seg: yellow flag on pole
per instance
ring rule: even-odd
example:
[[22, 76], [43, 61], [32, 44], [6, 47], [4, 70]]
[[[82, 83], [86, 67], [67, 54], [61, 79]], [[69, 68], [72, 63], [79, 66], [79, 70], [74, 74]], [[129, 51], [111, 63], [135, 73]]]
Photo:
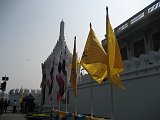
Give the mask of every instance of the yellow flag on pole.
[[20, 100], [24, 99], [23, 98], [23, 91], [21, 86], [20, 93], [19, 92], [20, 96]]
[[107, 55], [108, 59], [107, 57], [108, 64], [107, 68], [108, 74], [109, 82], [116, 85], [125, 90], [125, 88], [124, 88], [120, 79], [120, 75], [119, 75], [124, 69], [124, 68], [121, 55], [119, 48], [119, 46], [117, 42], [117, 40], [114, 33], [109, 20], [108, 14], [107, 12], [106, 21], [106, 33], [107, 37], [106, 35], [107, 41]]
[[77, 67], [76, 54], [76, 38], [75, 36], [74, 42], [74, 46], [73, 53], [72, 62], [71, 73], [70, 78], [70, 82], [73, 88], [73, 92], [76, 98], [77, 96]]
[[91, 77], [99, 83], [100, 83], [106, 78], [107, 74], [107, 55], [100, 43], [97, 37], [96, 36], [96, 35], [92, 29], [91, 27], [90, 30], [85, 46], [81, 60], [81, 64], [86, 71], [87, 71], [89, 75], [90, 74]]

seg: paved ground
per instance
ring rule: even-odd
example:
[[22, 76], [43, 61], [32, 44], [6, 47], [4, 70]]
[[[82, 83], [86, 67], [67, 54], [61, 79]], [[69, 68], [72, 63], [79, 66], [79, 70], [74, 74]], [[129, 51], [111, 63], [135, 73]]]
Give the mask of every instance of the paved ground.
[[18, 108], [16, 113], [12, 113], [12, 107], [8, 107], [7, 111], [5, 112], [7, 113], [2, 113], [1, 116], [0, 120], [25, 120], [25, 119], [20, 112], [20, 111]]

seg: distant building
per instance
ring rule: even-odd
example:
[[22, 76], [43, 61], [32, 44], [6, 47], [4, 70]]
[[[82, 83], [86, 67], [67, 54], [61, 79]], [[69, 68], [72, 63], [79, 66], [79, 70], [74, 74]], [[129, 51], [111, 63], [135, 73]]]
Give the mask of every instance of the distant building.
[[[160, 88], [160, 21], [160, 1], [156, 0], [145, 8], [114, 29], [115, 34], [117, 38], [120, 48], [122, 56], [125, 69], [123, 73], [121, 73], [121, 79], [126, 91], [121, 89], [116, 86], [113, 86], [113, 105], [114, 119], [119, 120], [152, 120], [150, 119], [159, 120], [160, 118], [160, 113], [159, 115], [160, 107], [160, 98], [159, 94]], [[100, 84], [93, 80], [92, 85], [92, 97], [93, 107], [91, 103], [91, 77], [87, 74], [79, 76], [78, 86], [77, 109], [77, 113], [87, 114], [91, 114], [91, 109], [93, 108], [93, 114], [97, 117], [101, 117], [110, 118], [112, 110], [111, 109], [111, 93], [110, 84], [107, 79]], [[61, 111], [66, 111], [66, 108], [68, 112], [75, 112], [76, 100], [74, 96], [72, 87], [68, 84], [67, 90], [67, 97], [68, 103], [66, 107], [66, 104], [60, 102], [60, 107], [56, 100], [57, 84], [54, 80], [54, 102], [49, 101], [48, 94], [48, 89], [45, 84], [42, 84], [42, 88], [43, 94], [42, 101], [43, 111], [50, 111], [53, 107], [58, 110], [59, 106]], [[59, 47], [55, 47], [52, 53], [42, 65], [42, 71], [44, 76], [48, 76], [52, 65], [53, 57], [59, 56], [59, 54], [52, 54], [57, 53], [62, 49]], [[102, 40], [102, 45], [106, 51], [106, 39]], [[67, 59], [70, 63], [72, 55], [68, 55]], [[59, 39], [56, 46], [61, 42], [66, 44], [65, 42]], [[42, 83], [45, 83], [45, 79], [42, 79]], [[70, 71], [69, 69], [66, 71]]]
[[6, 93], [3, 94], [2, 90], [0, 93], [0, 98], [8, 99], [8, 94]]
[[[121, 53], [123, 60], [129, 60], [133, 57], [139, 58], [141, 54], [147, 54], [151, 51], [156, 51], [157, 53], [160, 47], [160, 7], [160, 3], [158, 0], [149, 5], [145, 8], [124, 22], [114, 29], [121, 51]], [[102, 45], [106, 51], [106, 42], [105, 38], [102, 42]]]
[[35, 99], [35, 101], [33, 101], [37, 104], [35, 105], [40, 105], [41, 96], [41, 92], [42, 91], [38, 90], [31, 89], [31, 91], [28, 89], [11, 89], [9, 93], [8, 97], [10, 101], [10, 106], [12, 106], [15, 99], [16, 101], [17, 99], [17, 105], [20, 106], [20, 102], [23, 101], [20, 99], [21, 97], [22, 94], [22, 98], [23, 100], [23, 97], [28, 96], [30, 93]]

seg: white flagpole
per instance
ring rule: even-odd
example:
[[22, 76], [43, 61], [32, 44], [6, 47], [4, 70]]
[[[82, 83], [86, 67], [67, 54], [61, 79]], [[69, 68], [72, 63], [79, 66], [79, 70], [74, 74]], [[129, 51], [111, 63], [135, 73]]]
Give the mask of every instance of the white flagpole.
[[[92, 92], [92, 76], [91, 78], [91, 117], [93, 117], [93, 105]], [[90, 22], [90, 30], [92, 28], [92, 24]]]
[[111, 114], [112, 112], [111, 116], [112, 120], [114, 120], [114, 116], [113, 105], [113, 85], [111, 83]]
[[52, 93], [52, 106], [53, 104], [52, 108], [54, 109], [54, 82], [53, 80], [53, 84]]
[[[77, 115], [77, 96], [75, 98], [75, 105], [76, 103], [75, 108], [75, 115]], [[78, 85], [77, 86], [77, 93], [78, 95]], [[77, 65], [77, 63], [75, 64]], [[77, 83], [78, 84], [78, 80]], [[78, 68], [79, 67], [77, 67], [77, 68]]]
[[[114, 120], [114, 116], [113, 103], [113, 90], [112, 85], [110, 82], [111, 86], [111, 119]], [[108, 7], [106, 7], [106, 40], [108, 40], [108, 15], [109, 17], [108, 12]], [[107, 62], [108, 65], [107, 65], [107, 69], [108, 75], [110, 75], [110, 71], [108, 66], [109, 65], [109, 60], [108, 55], [107, 58], [108, 59]], [[108, 53], [108, 49], [107, 47], [107, 51]], [[107, 78], [110, 79], [110, 77]]]
[[54, 110], [54, 82], [55, 73], [54, 75], [55, 71], [55, 57], [54, 59], [53, 72], [53, 76], [52, 89], [52, 104], [53, 106], [52, 106]]
[[67, 111], [67, 98], [68, 100], [67, 93], [67, 79], [66, 82], [66, 113]]
[[[67, 111], [67, 98], [68, 100], [67, 93], [67, 87], [68, 81], [67, 80], [67, 76], [65, 74], [65, 88], [66, 86], [65, 94], [66, 106], [66, 113]], [[65, 47], [65, 66], [66, 64], [66, 45]], [[66, 66], [64, 67], [66, 68]], [[66, 69], [64, 70], [66, 71]]]
[[92, 90], [92, 76], [91, 78], [91, 117], [93, 117], [93, 100], [92, 97], [93, 99]]
[[60, 100], [59, 102], [59, 112], [60, 110]]
[[[76, 78], [77, 82], [76, 80], [77, 84], [76, 83], [77, 87], [77, 93], [78, 95], [78, 87], [77, 83], [78, 85], [78, 81], [79, 71], [79, 67], [77, 62], [78, 56], [78, 52], [77, 50], [76, 57], [76, 68], [77, 76], [77, 80]], [[76, 103], [75, 108], [75, 113], [77, 116], [77, 96], [75, 98], [75, 105]], [[75, 44], [74, 42], [75, 46], [76, 46], [76, 35], [75, 37]], [[76, 47], [75, 47], [75, 48], [76, 48]]]
[[75, 115], [77, 115], [77, 97], [75, 97], [76, 106], [75, 107]]
[[[77, 96], [75, 98], [75, 105], [76, 103], [75, 108], [75, 113], [77, 116]], [[77, 86], [77, 93], [78, 95], [78, 85]], [[75, 64], [77, 65], [77, 63]], [[78, 80], [77, 83], [78, 84]], [[79, 67], [77, 67], [77, 68], [78, 68]], [[78, 73], [79, 75], [79, 72]]]

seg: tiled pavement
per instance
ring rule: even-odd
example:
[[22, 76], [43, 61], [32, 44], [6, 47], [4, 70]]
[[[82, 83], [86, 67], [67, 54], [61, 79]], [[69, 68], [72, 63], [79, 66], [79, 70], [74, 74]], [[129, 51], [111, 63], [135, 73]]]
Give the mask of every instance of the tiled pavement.
[[16, 113], [12, 113], [12, 107], [8, 107], [6, 113], [3, 112], [1, 115], [0, 120], [25, 120], [25, 119], [20, 112], [20, 111], [21, 110], [17, 109]]

